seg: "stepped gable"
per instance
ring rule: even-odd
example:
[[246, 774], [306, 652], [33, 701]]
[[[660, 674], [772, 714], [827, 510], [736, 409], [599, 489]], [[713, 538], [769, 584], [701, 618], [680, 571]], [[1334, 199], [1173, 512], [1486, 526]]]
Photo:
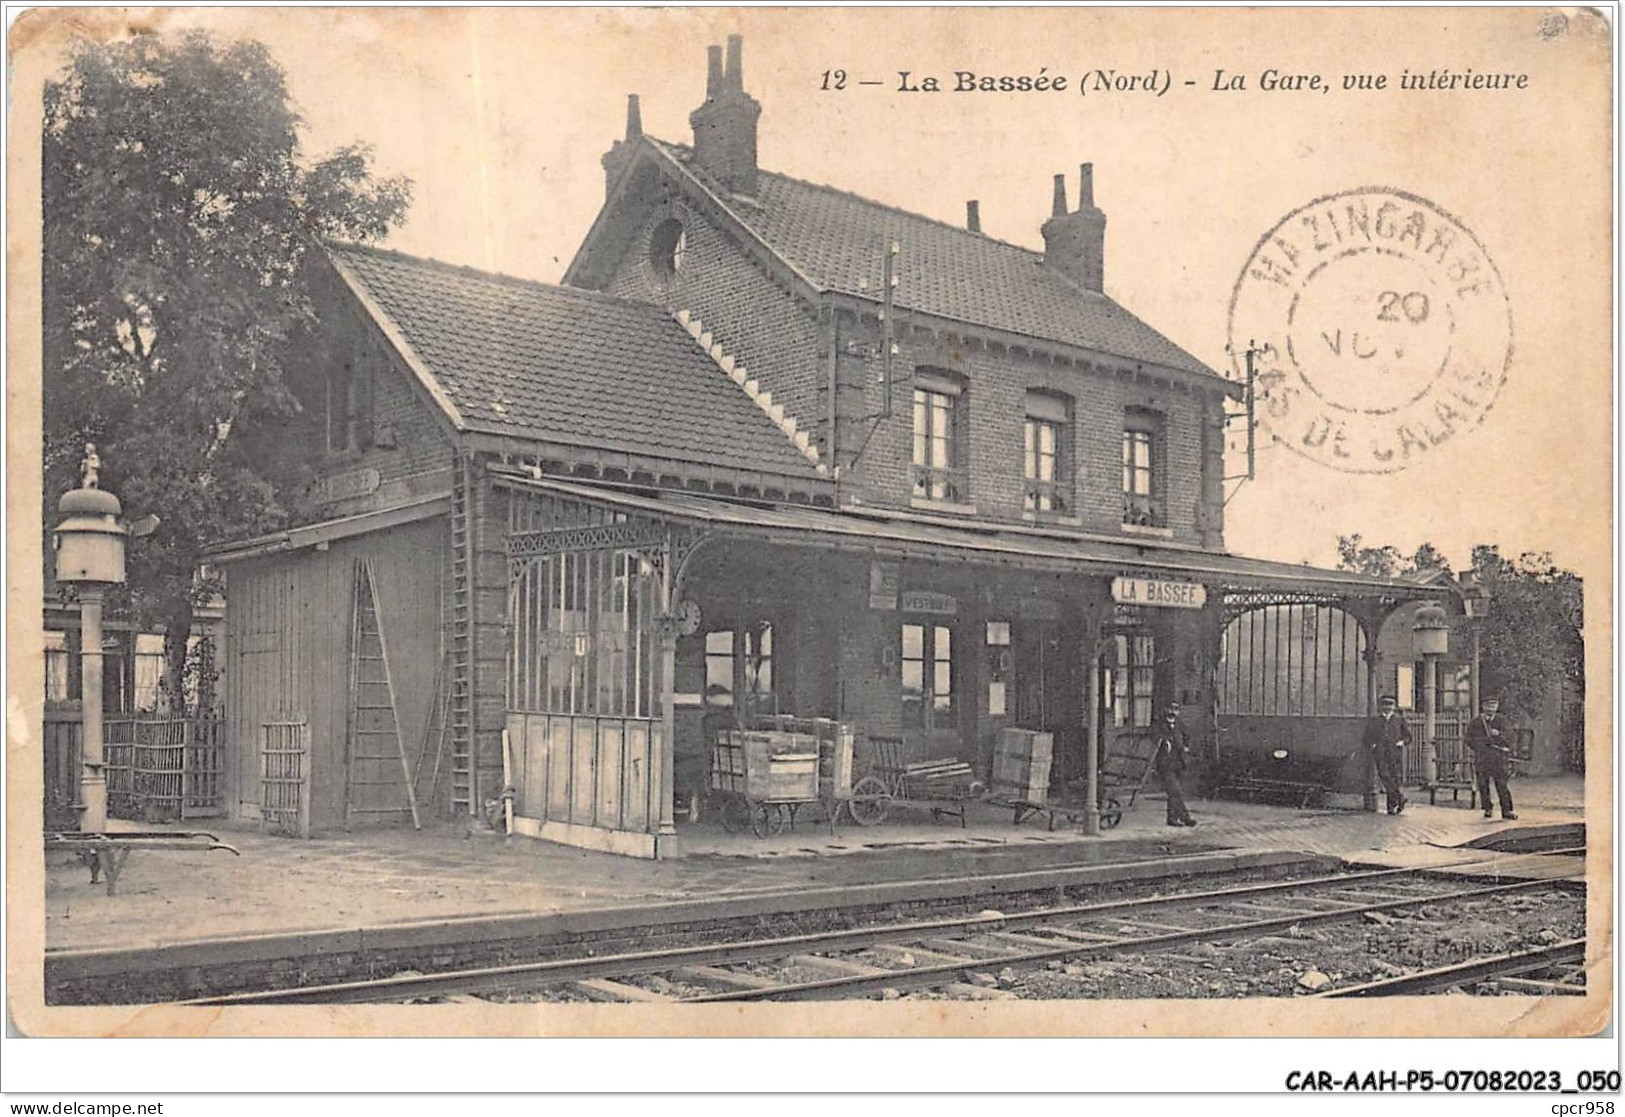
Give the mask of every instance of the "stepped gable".
[[733, 382], [681, 324], [660, 307], [598, 293], [498, 275], [383, 250], [346, 245], [329, 248], [333, 258], [386, 329], [399, 337], [412, 352], [402, 354], [449, 404], [453, 420], [468, 430], [658, 456], [681, 461], [805, 480], [821, 480], [821, 470], [783, 429]]

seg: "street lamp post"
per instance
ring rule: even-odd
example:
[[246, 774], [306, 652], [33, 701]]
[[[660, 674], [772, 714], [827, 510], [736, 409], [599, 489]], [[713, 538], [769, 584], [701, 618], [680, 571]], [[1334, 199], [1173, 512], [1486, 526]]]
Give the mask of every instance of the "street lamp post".
[[1484, 621], [1490, 612], [1491, 596], [1485, 580], [1474, 570], [1468, 570], [1459, 579], [1466, 616], [1469, 620], [1471, 639], [1470, 700], [1472, 716], [1477, 717], [1480, 713], [1482, 691], [1480, 675], [1481, 657], [1481, 633]]
[[1434, 786], [1438, 779], [1436, 738], [1437, 659], [1448, 650], [1449, 627], [1444, 608], [1430, 602], [1418, 607], [1413, 628], [1413, 652], [1424, 661], [1424, 724], [1422, 750], [1422, 767], [1427, 786]]
[[81, 487], [64, 494], [59, 505], [63, 518], [55, 532], [56, 582], [78, 587], [81, 612], [82, 728], [79, 831], [99, 834], [106, 830], [107, 808], [102, 698], [103, 660], [102, 618], [105, 588], [125, 581], [125, 541], [129, 530], [120, 522], [121, 506], [116, 496], [97, 487], [99, 462], [93, 443], [86, 445]]

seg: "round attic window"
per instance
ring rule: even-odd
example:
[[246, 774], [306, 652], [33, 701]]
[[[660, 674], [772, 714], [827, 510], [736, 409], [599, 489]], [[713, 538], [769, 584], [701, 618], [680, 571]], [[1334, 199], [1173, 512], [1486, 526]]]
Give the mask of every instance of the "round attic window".
[[669, 219], [660, 223], [652, 233], [650, 243], [650, 259], [657, 275], [663, 280], [671, 280], [683, 269], [686, 246], [686, 233], [681, 222], [676, 219]]

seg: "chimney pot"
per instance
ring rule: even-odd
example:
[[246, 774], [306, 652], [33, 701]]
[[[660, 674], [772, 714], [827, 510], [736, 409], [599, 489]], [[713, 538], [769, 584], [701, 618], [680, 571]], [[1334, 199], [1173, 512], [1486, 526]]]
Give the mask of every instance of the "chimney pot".
[[714, 99], [722, 92], [723, 80], [722, 49], [719, 45], [712, 45], [707, 48], [707, 82], [706, 97], [708, 101]]
[[1105, 214], [1094, 205], [1092, 164], [1081, 164], [1079, 209], [1069, 213], [1066, 205], [1064, 175], [1054, 177], [1054, 202], [1052, 214], [1041, 228], [1045, 243], [1044, 262], [1086, 291], [1103, 292]]
[[628, 95], [626, 131], [626, 139], [630, 141], [636, 139], [642, 135], [641, 116], [639, 94], [633, 93]]
[[694, 133], [692, 167], [707, 175], [729, 193], [755, 197], [758, 185], [757, 128], [761, 105], [742, 88], [742, 38], [736, 34], [727, 37], [727, 63], [724, 69], [722, 48], [714, 45], [708, 48], [708, 83], [706, 101], [688, 117]]
[[730, 34], [727, 38], [727, 61], [725, 74], [727, 89], [738, 91], [743, 90], [742, 65], [742, 36], [738, 34]]
[[966, 204], [966, 221], [968, 230], [977, 233], [981, 232], [979, 209], [979, 201], [970, 199]]

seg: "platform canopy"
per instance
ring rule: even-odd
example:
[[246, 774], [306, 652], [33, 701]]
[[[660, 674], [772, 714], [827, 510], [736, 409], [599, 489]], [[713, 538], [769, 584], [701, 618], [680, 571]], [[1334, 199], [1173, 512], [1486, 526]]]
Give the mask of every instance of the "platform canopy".
[[494, 480], [504, 486], [613, 507], [629, 516], [695, 526], [713, 534], [783, 545], [859, 552], [881, 557], [969, 563], [1036, 571], [1104, 575], [1137, 575], [1198, 581], [1247, 599], [1364, 599], [1391, 602], [1451, 596], [1452, 584], [1428, 584], [1405, 578], [1387, 578], [1246, 557], [1163, 541], [1131, 542], [1080, 533], [979, 520], [937, 517], [877, 508], [824, 509], [803, 506], [738, 502], [684, 492], [613, 489], [500, 468], [492, 469]]

